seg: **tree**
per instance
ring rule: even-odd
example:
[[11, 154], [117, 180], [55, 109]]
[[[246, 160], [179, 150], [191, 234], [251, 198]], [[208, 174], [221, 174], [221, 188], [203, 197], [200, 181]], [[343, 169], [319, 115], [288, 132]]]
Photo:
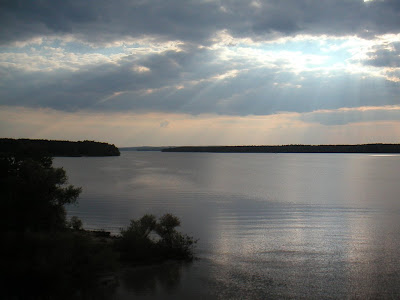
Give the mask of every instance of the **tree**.
[[9, 231], [52, 231], [66, 228], [66, 214], [64, 205], [75, 203], [82, 189], [67, 184], [67, 178], [65, 170], [61, 168], [54, 168], [52, 165], [52, 158], [40, 152], [33, 151], [30, 153], [23, 153], [1, 154], [0, 159], [0, 207], [3, 214], [0, 223], [2, 230]]
[[155, 230], [161, 239], [158, 241], [158, 245], [163, 255], [169, 258], [193, 258], [193, 248], [197, 241], [192, 237], [181, 233], [175, 229], [180, 226], [180, 222], [179, 218], [170, 214], [166, 214], [160, 217]]
[[197, 241], [190, 237], [177, 231], [176, 227], [180, 226], [180, 222], [179, 218], [170, 214], [165, 214], [157, 220], [154, 215], [146, 215], [138, 220], [132, 220], [129, 227], [121, 230], [121, 237], [119, 241], [119, 247], [123, 259], [130, 261], [139, 261], [143, 262], [151, 260], [162, 260], [170, 258], [190, 259], [193, 258], [193, 249], [194, 245]]
[[76, 216], [72, 216], [68, 224], [69, 226], [70, 227], [75, 230], [82, 230], [83, 226], [83, 224], [81, 220], [77, 217]]

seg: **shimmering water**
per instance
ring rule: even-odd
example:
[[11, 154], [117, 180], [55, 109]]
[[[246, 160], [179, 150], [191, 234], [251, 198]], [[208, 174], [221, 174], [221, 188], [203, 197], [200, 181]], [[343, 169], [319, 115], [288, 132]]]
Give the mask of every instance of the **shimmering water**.
[[270, 298], [400, 298], [400, 155], [338, 154], [232, 154], [137, 152], [122, 152], [121, 157], [96, 158], [56, 158], [54, 164], [65, 168], [72, 184], [84, 187], [79, 206], [68, 208], [69, 214], [82, 218], [85, 228], [100, 228], [117, 232], [120, 227], [128, 226], [130, 218], [137, 218], [146, 213], [160, 215], [169, 212], [180, 217], [183, 231], [198, 238], [197, 255], [200, 259], [190, 264], [169, 263], [161, 266], [132, 270], [124, 275], [114, 297], [118, 299], [128, 299], [133, 296], [152, 299], [203, 298], [255, 299]]

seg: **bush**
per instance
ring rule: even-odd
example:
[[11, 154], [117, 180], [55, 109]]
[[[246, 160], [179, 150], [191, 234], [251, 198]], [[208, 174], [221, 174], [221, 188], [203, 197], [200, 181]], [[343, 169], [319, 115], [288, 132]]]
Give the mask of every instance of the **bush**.
[[180, 233], [175, 228], [181, 225], [179, 218], [170, 214], [166, 214], [158, 219], [153, 215], [146, 215], [138, 220], [132, 220], [129, 227], [121, 230], [121, 236], [118, 242], [118, 246], [121, 253], [121, 257], [125, 260], [139, 262], [158, 261], [168, 259], [193, 259], [194, 246], [197, 241], [185, 234]]
[[72, 216], [69, 223], [69, 227], [70, 227], [75, 230], [82, 230], [83, 226], [83, 224], [81, 220], [77, 217], [76, 216]]

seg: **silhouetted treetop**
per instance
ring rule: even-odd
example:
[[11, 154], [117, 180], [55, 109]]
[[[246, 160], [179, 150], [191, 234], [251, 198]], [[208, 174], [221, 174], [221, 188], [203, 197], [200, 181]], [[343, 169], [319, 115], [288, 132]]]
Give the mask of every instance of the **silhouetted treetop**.
[[42, 154], [33, 152], [28, 155], [0, 154], [0, 203], [2, 211], [6, 213], [1, 217], [0, 226], [3, 230], [24, 231], [28, 230], [37, 231], [59, 230], [65, 228], [66, 224], [66, 214], [64, 205], [75, 203], [82, 189], [67, 184], [67, 177], [64, 169], [52, 167], [52, 158]]
[[162, 261], [166, 259], [192, 259], [194, 254], [193, 249], [197, 241], [192, 237], [175, 230], [180, 226], [180, 222], [179, 218], [171, 214], [165, 214], [158, 219], [153, 215], [146, 214], [141, 218], [137, 220], [131, 220], [130, 226], [121, 230], [121, 235], [118, 241], [118, 246], [123, 260], [134, 262]]

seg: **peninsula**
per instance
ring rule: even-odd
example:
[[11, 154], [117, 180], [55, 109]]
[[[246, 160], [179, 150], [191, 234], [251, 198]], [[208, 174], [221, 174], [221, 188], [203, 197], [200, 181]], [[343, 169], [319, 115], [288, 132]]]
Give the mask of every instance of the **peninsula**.
[[55, 157], [69, 157], [92, 156], [119, 156], [120, 152], [116, 146], [107, 143], [91, 141], [81, 141], [73, 142], [75, 141], [55, 140], [33, 139], [22, 139], [0, 138], [0, 153], [28, 153], [32, 151], [45, 153], [50, 156]]

